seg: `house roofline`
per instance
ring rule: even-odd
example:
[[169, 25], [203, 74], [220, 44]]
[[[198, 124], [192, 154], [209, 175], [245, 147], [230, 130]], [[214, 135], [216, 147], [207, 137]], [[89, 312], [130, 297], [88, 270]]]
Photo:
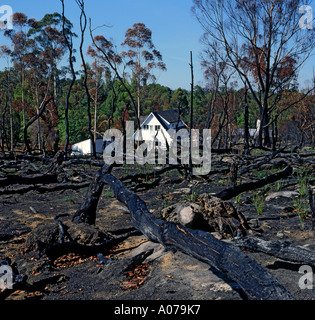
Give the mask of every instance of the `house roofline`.
[[[168, 128], [166, 125], [166, 124], [170, 125], [172, 123], [176, 123], [174, 122], [170, 122], [163, 117], [163, 116], [159, 114], [159, 111], [151, 111], [147, 116], [146, 115], [144, 119], [140, 124], [140, 129], [152, 114], [161, 124], [164, 128], [166, 130], [168, 130]], [[184, 127], [189, 130], [190, 128], [184, 121], [182, 117], [177, 110], [173, 110], [172, 111], [176, 111], [179, 115], [177, 122], [181, 121]], [[138, 128], [136, 131], [137, 132]]]

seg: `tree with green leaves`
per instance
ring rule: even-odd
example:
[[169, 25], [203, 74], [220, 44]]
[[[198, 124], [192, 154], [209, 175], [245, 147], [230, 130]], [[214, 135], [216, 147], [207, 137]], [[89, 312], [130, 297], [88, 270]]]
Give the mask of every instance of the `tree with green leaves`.
[[138, 118], [140, 118], [141, 108], [141, 86], [146, 85], [149, 80], [156, 80], [156, 78], [152, 72], [156, 68], [165, 72], [167, 66], [163, 63], [161, 54], [155, 47], [152, 40], [152, 31], [142, 23], [135, 23], [132, 28], [128, 29], [125, 34], [125, 41], [121, 44], [130, 50], [121, 52], [121, 56], [127, 60], [127, 65], [131, 70], [136, 83], [138, 108]]
[[19, 72], [20, 81], [21, 89], [21, 101], [23, 116], [23, 129], [26, 124], [26, 117], [25, 94], [25, 76], [26, 70], [28, 66], [27, 56], [30, 55], [34, 45], [34, 40], [29, 37], [27, 32], [31, 25], [34, 20], [29, 20], [27, 16], [23, 13], [16, 12], [13, 16], [13, 24], [14, 28], [11, 30], [5, 30], [3, 35], [11, 39], [12, 45], [12, 51], [10, 48], [10, 55], [12, 59], [14, 68]]
[[178, 88], [173, 92], [170, 103], [172, 107], [177, 109], [182, 116], [186, 117], [186, 115], [188, 115], [189, 108], [188, 95], [189, 97], [187, 90], [181, 89], [183, 88]]
[[[62, 17], [59, 13], [56, 12], [51, 14], [47, 14], [39, 21], [32, 21], [32, 28], [28, 32], [28, 36], [33, 36], [41, 56], [49, 67], [51, 71], [53, 82], [53, 89], [54, 99], [57, 100], [58, 92], [57, 88], [58, 86], [58, 65], [64, 56], [67, 50], [66, 43], [63, 33], [62, 26], [63, 22]], [[69, 20], [65, 18], [65, 35], [76, 35], [71, 31], [73, 26]]]

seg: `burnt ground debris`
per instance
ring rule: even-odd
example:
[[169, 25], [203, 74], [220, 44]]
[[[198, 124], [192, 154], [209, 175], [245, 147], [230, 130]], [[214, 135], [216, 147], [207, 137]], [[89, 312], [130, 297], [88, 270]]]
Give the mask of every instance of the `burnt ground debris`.
[[[245, 299], [244, 294], [238, 284], [208, 265], [178, 251], [174, 252], [165, 250], [156, 255], [155, 249], [145, 250], [136, 258], [132, 254], [148, 241], [142, 234], [136, 231], [130, 221], [128, 209], [114, 198], [113, 193], [109, 187], [105, 186], [98, 205], [95, 228], [95, 232], [82, 234], [79, 230], [77, 236], [83, 242], [88, 242], [94, 237], [95, 241], [107, 239], [119, 238], [119, 235], [130, 234], [109, 249], [100, 247], [93, 250], [84, 252], [77, 248], [49, 256], [25, 248], [33, 231], [42, 226], [51, 226], [50, 236], [55, 236], [54, 242], [60, 241], [59, 227], [54, 219], [58, 214], [58, 220], [68, 227], [71, 222], [71, 218], [81, 204], [86, 192], [86, 187], [75, 190], [60, 190], [41, 193], [34, 189], [26, 193], [1, 196], [1, 230], [0, 259], [9, 258], [19, 274], [26, 276], [25, 281], [15, 286], [13, 290], [7, 290], [1, 293], [2, 298], [9, 300], [18, 299], [92, 299], [210, 299]], [[305, 206], [301, 193], [304, 172], [311, 188], [314, 177], [308, 162], [302, 171], [303, 165], [295, 166], [291, 178], [275, 182], [259, 190], [245, 192], [230, 201], [236, 208], [241, 211], [250, 227], [247, 235], [269, 241], [286, 241], [314, 252], [314, 232], [312, 228], [312, 212]], [[201, 194], [216, 194], [230, 186], [229, 176], [220, 172], [205, 178], [197, 178], [187, 181], [178, 170], [163, 173], [157, 187], [137, 192], [153, 215], [161, 218], [161, 210], [178, 203], [200, 203]], [[314, 290], [300, 290], [299, 285], [301, 263], [288, 261], [260, 252], [252, 252], [242, 248], [277, 279], [295, 299], [309, 300], [314, 299]], [[271, 165], [253, 172], [247, 177], [240, 177], [238, 183], [260, 179], [276, 170]], [[80, 173], [75, 177], [86, 176], [92, 178], [97, 169], [90, 166], [82, 165], [75, 168], [69, 167], [66, 172], [72, 177], [72, 169]], [[136, 170], [132, 168], [114, 168], [114, 174], [122, 178]], [[155, 176], [144, 180], [132, 180], [125, 182], [131, 189], [139, 183], [149, 183], [156, 180]], [[215, 236], [227, 242], [233, 242], [230, 235], [211, 230]], [[258, 215], [259, 192], [264, 194], [263, 210]], [[131, 274], [140, 278], [132, 282]], [[226, 156], [219, 159], [229, 161], [230, 157]], [[292, 192], [288, 199], [288, 193], [280, 194], [285, 191]], [[100, 253], [105, 260], [100, 259]]]

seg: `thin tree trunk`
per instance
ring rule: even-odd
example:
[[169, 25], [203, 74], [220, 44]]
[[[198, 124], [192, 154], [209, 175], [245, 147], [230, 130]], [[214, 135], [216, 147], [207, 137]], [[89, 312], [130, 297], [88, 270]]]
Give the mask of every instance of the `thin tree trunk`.
[[[39, 150], [41, 150], [41, 130], [40, 117], [38, 117], [37, 130], [37, 145]], [[40, 110], [39, 95], [39, 90], [37, 85], [36, 84], [34, 89], [35, 91], [35, 99], [37, 115], [38, 115]], [[35, 79], [34, 79], [35, 81], [37, 80]]]
[[245, 87], [245, 91], [244, 108], [244, 131], [245, 149], [245, 155], [249, 155], [250, 154], [249, 145], [249, 136], [250, 138], [249, 129], [249, 109], [247, 95], [248, 91], [247, 87]]
[[191, 77], [191, 93], [190, 112], [190, 120], [189, 139], [190, 143], [189, 144], [189, 151], [190, 149], [189, 156], [189, 166], [190, 174], [192, 171], [192, 142], [193, 144], [192, 138], [193, 120], [193, 110], [194, 106], [193, 102], [194, 98], [194, 78], [193, 59], [193, 54], [191, 50], [190, 53], [190, 59]]
[[278, 126], [278, 120], [279, 114], [277, 113], [276, 112], [274, 125], [275, 141], [275, 151], [276, 149], [276, 145], [278, 142], [279, 137]]
[[140, 120], [141, 112], [141, 92], [140, 83], [138, 83], [137, 86], [137, 96], [138, 102], [137, 100], [138, 104], [138, 117]]
[[[22, 102], [23, 118], [23, 127], [25, 130], [26, 120], [26, 112], [25, 108], [24, 91], [24, 70], [22, 66], [21, 75], [21, 79], [22, 95]], [[25, 138], [28, 138], [24, 136], [24, 148], [26, 148], [26, 142]]]
[[[37, 136], [38, 140], [38, 147], [40, 151], [42, 149], [41, 138], [41, 128], [40, 117], [38, 117], [38, 125], [37, 123], [38, 132]], [[39, 109], [37, 109], [37, 114], [39, 114]]]
[[69, 60], [72, 77], [71, 81], [69, 85], [66, 98], [65, 113], [66, 138], [64, 149], [65, 155], [66, 158], [69, 144], [70, 136], [69, 124], [68, 115], [70, 103], [70, 97], [73, 85], [74, 85], [76, 78], [75, 72], [73, 64], [73, 54], [72, 56], [73, 50], [72, 35], [70, 35], [70, 43], [69, 40], [66, 35], [65, 28], [65, 18], [66, 20], [64, 13], [64, 0], [61, 0], [62, 6], [62, 10], [63, 26], [62, 24], [63, 35], [67, 45], [69, 52]]
[[114, 72], [116, 76], [124, 88], [127, 92], [132, 104], [134, 111], [136, 115], [136, 121], [138, 130], [140, 130], [140, 121], [136, 104], [132, 94], [128, 87], [129, 86], [126, 86], [124, 79], [121, 77], [117, 68], [112, 62], [108, 55], [107, 54], [102, 48], [97, 45], [94, 38], [93, 37], [93, 32], [91, 28], [91, 19], [90, 22], [90, 34], [92, 41], [95, 46], [104, 56], [109, 66]]
[[262, 116], [261, 126], [263, 141], [263, 146], [270, 147], [270, 139], [269, 130], [269, 126], [267, 125], [269, 121], [268, 106], [268, 100], [264, 101], [264, 104], [262, 112], [263, 112], [263, 118]]
[[[84, 57], [83, 49], [84, 39], [84, 35], [86, 28], [87, 24], [87, 20], [86, 15], [84, 9], [84, 1], [77, 2], [81, 9], [80, 22], [81, 32], [81, 36], [80, 53], [82, 62], [84, 69], [84, 84], [87, 100], [87, 104], [88, 126], [88, 130], [91, 142], [92, 148], [92, 154], [94, 158], [96, 158], [96, 154], [95, 137], [96, 132], [95, 132], [93, 136], [92, 130], [92, 126], [91, 107], [91, 98], [87, 84], [88, 72]], [[95, 130], [96, 131], [96, 127]]]
[[95, 148], [96, 150], [97, 130], [97, 119], [98, 103], [98, 88], [96, 85], [96, 92], [94, 104], [94, 142]]
[[13, 125], [13, 117], [12, 106], [12, 102], [10, 102], [10, 146], [11, 152], [14, 152], [14, 142]]
[[[141, 105], [141, 98], [140, 96], [141, 92], [140, 83], [140, 79], [138, 79], [137, 82], [137, 102], [138, 104], [137, 117], [139, 120], [140, 125], [141, 125], [140, 121]], [[140, 144], [140, 142], [142, 139], [140, 127], [139, 125], [138, 135], [137, 144], [137, 148], [139, 148]]]
[[56, 68], [54, 68], [53, 75], [53, 84], [54, 98], [56, 102], [57, 96], [57, 81], [56, 70], [55, 72]]
[[27, 136], [27, 131], [28, 127], [32, 125], [36, 120], [40, 118], [49, 102], [53, 100], [52, 96], [51, 98], [50, 98], [44, 102], [43, 103], [43, 104], [36, 116], [31, 119], [24, 127], [23, 133], [24, 135], [25, 146], [27, 150], [30, 154], [31, 151], [31, 148], [28, 141]]

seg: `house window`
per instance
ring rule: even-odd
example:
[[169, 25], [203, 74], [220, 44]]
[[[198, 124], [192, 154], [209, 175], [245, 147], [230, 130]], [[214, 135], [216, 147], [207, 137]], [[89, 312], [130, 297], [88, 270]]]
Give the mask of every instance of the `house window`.
[[155, 131], [159, 131], [161, 129], [160, 125], [156, 125], [155, 127]]
[[149, 130], [149, 125], [144, 125], [143, 129], [145, 130]]

